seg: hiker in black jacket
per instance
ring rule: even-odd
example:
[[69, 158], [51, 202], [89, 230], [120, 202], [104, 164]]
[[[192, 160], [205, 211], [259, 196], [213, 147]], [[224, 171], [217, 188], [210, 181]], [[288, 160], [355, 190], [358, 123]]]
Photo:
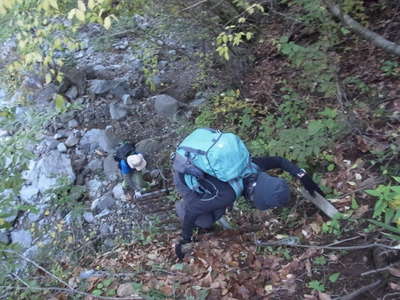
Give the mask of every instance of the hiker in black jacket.
[[[178, 172], [174, 169], [174, 183], [177, 190], [183, 199], [176, 204], [177, 213], [182, 222], [182, 238], [175, 247], [176, 254], [179, 259], [183, 259], [182, 245], [191, 242], [193, 228], [197, 226], [201, 228], [208, 228], [212, 227], [213, 223], [221, 219], [225, 213], [226, 209], [232, 206], [237, 197], [234, 191], [229, 183], [221, 181], [207, 174], [202, 178], [198, 179], [200, 184], [205, 192], [201, 193], [189, 189], [185, 183], [184, 174]], [[290, 192], [289, 187], [285, 180], [280, 178], [271, 176], [264, 172], [271, 169], [279, 168], [289, 173], [294, 177], [300, 180], [305, 189], [312, 195], [317, 192], [324, 196], [322, 191], [305, 170], [298, 167], [294, 164], [281, 157], [261, 157], [259, 158], [253, 158], [252, 162], [258, 166], [260, 170], [257, 174], [251, 175], [243, 180], [244, 186], [243, 196], [250, 202], [252, 206], [258, 209], [263, 210], [284, 206], [288, 204], [290, 199]]]

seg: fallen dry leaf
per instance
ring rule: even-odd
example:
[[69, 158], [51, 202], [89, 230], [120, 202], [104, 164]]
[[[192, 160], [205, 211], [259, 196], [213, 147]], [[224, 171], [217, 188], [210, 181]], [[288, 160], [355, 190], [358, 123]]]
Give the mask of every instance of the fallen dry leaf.
[[396, 277], [400, 277], [400, 268], [391, 267], [390, 269], [389, 267], [389, 270], [390, 274]]
[[318, 291], [319, 300], [331, 300], [331, 296], [325, 293], [319, 292]]
[[394, 283], [395, 282], [390, 282], [389, 285], [391, 289], [398, 291], [400, 291], [400, 284]]

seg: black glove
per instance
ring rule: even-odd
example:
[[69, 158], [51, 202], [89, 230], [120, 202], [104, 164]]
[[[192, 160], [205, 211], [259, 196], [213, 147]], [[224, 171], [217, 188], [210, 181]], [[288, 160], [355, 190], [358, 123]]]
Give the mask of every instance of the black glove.
[[180, 261], [184, 259], [185, 254], [182, 250], [182, 245], [189, 243], [191, 241], [188, 241], [183, 239], [179, 241], [180, 242], [175, 245], [175, 253], [178, 258]]
[[325, 196], [325, 195], [316, 183], [314, 182], [309, 174], [304, 174], [300, 179], [301, 182], [305, 189], [313, 196], [315, 196], [315, 192], [318, 192], [320, 195]]

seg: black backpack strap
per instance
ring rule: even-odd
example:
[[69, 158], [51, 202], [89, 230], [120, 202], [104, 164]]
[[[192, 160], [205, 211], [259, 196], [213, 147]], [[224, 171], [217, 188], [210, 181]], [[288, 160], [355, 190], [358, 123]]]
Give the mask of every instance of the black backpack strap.
[[206, 152], [202, 150], [196, 149], [189, 147], [185, 146], [181, 146], [177, 149], [181, 149], [183, 150], [187, 153], [192, 153], [202, 155], [206, 155]]

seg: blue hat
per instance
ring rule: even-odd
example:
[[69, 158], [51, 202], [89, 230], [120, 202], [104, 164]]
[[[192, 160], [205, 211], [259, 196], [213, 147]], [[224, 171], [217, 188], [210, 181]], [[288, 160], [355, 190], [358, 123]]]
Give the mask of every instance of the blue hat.
[[264, 210], [277, 207], [281, 207], [285, 205], [289, 202], [290, 198], [290, 190], [288, 185], [286, 181], [282, 179], [277, 177], [273, 177], [264, 172], [260, 172], [258, 175], [254, 192], [254, 203], [255, 207], [261, 210]]

